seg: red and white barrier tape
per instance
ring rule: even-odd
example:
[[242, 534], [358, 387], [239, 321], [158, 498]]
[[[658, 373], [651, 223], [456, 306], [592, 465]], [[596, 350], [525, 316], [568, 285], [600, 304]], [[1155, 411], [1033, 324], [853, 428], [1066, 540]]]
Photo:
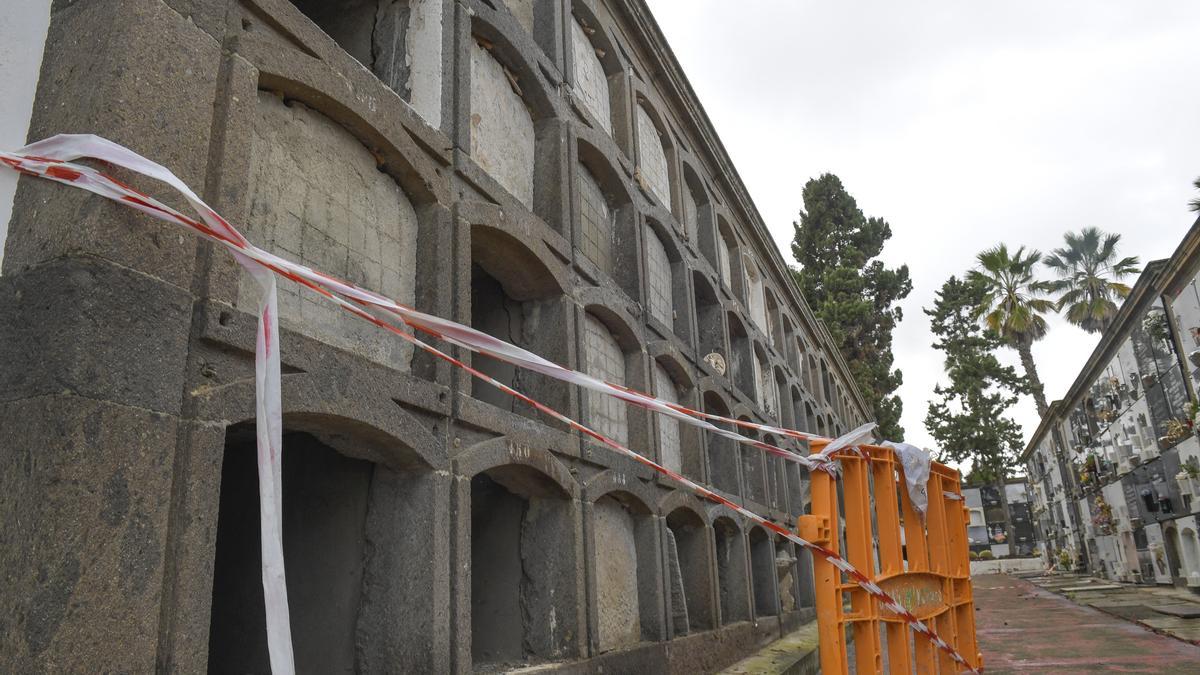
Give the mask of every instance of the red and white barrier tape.
[[[836, 553], [803, 538], [502, 383], [426, 343], [396, 325], [368, 311], [373, 308], [393, 315], [409, 326], [463, 348], [596, 391], [816, 469], [835, 471], [833, 456], [838, 450], [855, 446], [868, 438], [875, 425], [868, 424], [830, 442], [820, 453], [808, 457], [714, 426], [708, 419], [805, 441], [823, 438], [806, 432], [736, 420], [690, 409], [562, 367], [528, 351], [471, 328], [399, 304], [390, 299], [257, 248], [201, 200], [175, 174], [124, 147], [94, 135], [58, 135], [10, 153], [0, 152], [0, 161], [16, 171], [78, 187], [147, 214], [184, 227], [229, 249], [262, 287], [258, 310], [259, 326], [256, 349], [256, 411], [264, 589], [267, 613], [268, 645], [273, 673], [294, 674], [282, 550], [281, 515], [281, 416], [279, 342], [275, 274], [297, 282], [361, 318], [395, 334], [419, 348], [462, 369], [620, 453], [682, 484], [700, 497], [728, 507], [747, 518], [826, 559], [961, 666], [976, 673], [961, 655], [883, 590]], [[200, 216], [200, 220], [188, 217], [141, 192], [87, 166], [68, 163], [79, 158], [96, 159], [166, 183], [182, 194]]]

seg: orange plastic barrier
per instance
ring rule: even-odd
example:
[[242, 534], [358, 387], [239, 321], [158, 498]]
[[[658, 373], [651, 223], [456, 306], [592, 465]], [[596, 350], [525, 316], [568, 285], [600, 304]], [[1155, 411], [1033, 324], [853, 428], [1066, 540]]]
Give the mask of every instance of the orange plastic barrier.
[[[824, 472], [812, 472], [812, 514], [799, 517], [799, 536], [838, 552], [874, 583], [897, 599], [908, 611], [929, 626], [977, 669], [982, 669], [982, 657], [977, 648], [966, 529], [968, 513], [962, 498], [958, 471], [936, 462], [932, 462], [925, 524], [910, 501], [901, 463], [890, 448], [862, 445], [863, 457], [848, 450], [837, 454], [844, 472], [841, 481]], [[929, 639], [910, 628], [908, 624], [824, 558], [812, 556], [821, 666], [826, 675], [849, 673], [848, 641], [852, 635], [856, 673], [935, 673], [955, 673], [962, 669], [943, 651], [938, 650]], [[814, 453], [825, 444], [813, 443]]]

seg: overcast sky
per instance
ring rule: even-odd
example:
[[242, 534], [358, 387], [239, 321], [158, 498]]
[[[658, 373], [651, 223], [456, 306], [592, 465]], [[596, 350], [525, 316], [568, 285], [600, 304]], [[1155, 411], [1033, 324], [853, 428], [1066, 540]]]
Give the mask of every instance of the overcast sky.
[[[889, 220], [894, 234], [883, 255], [888, 264], [909, 264], [915, 289], [904, 304], [905, 319], [896, 333], [895, 356], [905, 378], [903, 423], [908, 441], [933, 448], [922, 421], [935, 384], [943, 377], [940, 353], [932, 350], [928, 319], [922, 312], [944, 280], [969, 268], [977, 251], [1001, 241], [1048, 250], [1060, 246], [1063, 231], [1089, 225], [1122, 234], [1122, 252], [1146, 260], [1168, 256], [1196, 218], [1187, 209], [1192, 180], [1200, 175], [1200, 2], [1181, 0], [1153, 2], [835, 2], [743, 0], [648, 0], [653, 11], [771, 231], [789, 261], [792, 224], [802, 206], [801, 189], [808, 179], [827, 171], [837, 174], [867, 214]], [[1063, 396], [1098, 340], [1056, 318], [1046, 339], [1033, 350], [1050, 400]], [[1013, 411], [1029, 437], [1039, 421], [1031, 398]], [[1016, 365], [1015, 352], [1001, 356]]]

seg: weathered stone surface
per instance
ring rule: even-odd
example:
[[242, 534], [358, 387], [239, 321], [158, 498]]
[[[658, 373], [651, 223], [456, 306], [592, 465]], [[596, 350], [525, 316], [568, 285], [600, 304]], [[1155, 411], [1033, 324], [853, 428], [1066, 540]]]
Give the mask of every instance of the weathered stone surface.
[[577, 95], [604, 130], [611, 134], [612, 124], [608, 83], [603, 66], [579, 21], [573, 18], [570, 23], [571, 45], [573, 50], [575, 89]]
[[[253, 131], [249, 188], [250, 211], [245, 234], [260, 246], [289, 259], [352, 282], [408, 305], [413, 303], [416, 263], [417, 215], [402, 189], [387, 175], [377, 170], [375, 160], [361, 142], [331, 120], [299, 102], [288, 105], [268, 92], [259, 92]], [[279, 302], [282, 324], [403, 371], [408, 368], [412, 347], [291, 281], [279, 279]], [[238, 306], [255, 313], [261, 290], [249, 273], [243, 272], [239, 288]]]
[[0, 276], [0, 340], [0, 375], [0, 401], [65, 392], [165, 412], [179, 412], [190, 313], [190, 297], [186, 292], [130, 270], [93, 258], [73, 258], [50, 261], [22, 274]]
[[657, 128], [643, 106], [639, 105], [636, 111], [638, 146], [638, 158], [639, 174], [645, 186], [666, 208], [671, 209], [671, 193], [670, 178], [666, 154]]
[[473, 159], [527, 208], [532, 208], [534, 195], [535, 135], [533, 122], [526, 104], [516, 92], [503, 65], [478, 43], [474, 42], [470, 48], [470, 152]]
[[599, 648], [604, 651], [640, 641], [641, 631], [638, 590], [638, 554], [634, 519], [625, 506], [611, 498], [602, 498], [593, 505], [593, 518], [597, 556], [596, 571]]
[[397, 472], [377, 466], [373, 478], [366, 528], [366, 549], [361, 610], [358, 621], [357, 666], [363, 672], [446, 672], [449, 667], [449, 582], [444, 561], [448, 555], [449, 529], [448, 512], [444, 506], [448, 501], [449, 477], [443, 473], [419, 471]]
[[682, 568], [680, 564], [678, 547], [674, 533], [670, 528], [664, 528], [664, 535], [666, 539], [667, 555], [667, 564], [669, 584], [669, 599], [674, 630], [674, 636], [687, 635], [689, 630], [689, 619], [686, 594], [684, 590]]
[[36, 397], [0, 404], [0, 444], [0, 580], [6, 590], [0, 596], [0, 671], [11, 673], [52, 672], [153, 672], [159, 621], [162, 573], [176, 426], [171, 416], [68, 394]]
[[[53, 13], [42, 70], [29, 131], [30, 138], [39, 139], [65, 132], [98, 134], [125, 145], [169, 168], [200, 193], [203, 189], [220, 51], [217, 41], [158, 0], [116, 0], [108, 3], [80, 2]], [[6, 275], [64, 255], [94, 255], [143, 272], [186, 289], [193, 273], [196, 239], [170, 225], [78, 190], [70, 190], [46, 181], [24, 179], [18, 186], [4, 259]], [[166, 195], [157, 184], [143, 179], [131, 182], [157, 195]], [[164, 200], [190, 212], [180, 199], [172, 197]], [[127, 173], [118, 172], [120, 179], [131, 179]]]

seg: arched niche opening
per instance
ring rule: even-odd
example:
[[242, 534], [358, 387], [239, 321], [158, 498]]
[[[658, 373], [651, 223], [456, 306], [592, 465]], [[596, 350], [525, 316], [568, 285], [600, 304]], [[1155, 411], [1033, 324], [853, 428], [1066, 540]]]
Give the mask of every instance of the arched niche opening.
[[791, 428], [798, 431], [808, 431], [809, 427], [804, 408], [804, 401], [802, 392], [798, 387], [792, 386], [789, 390], [790, 394], [789, 398], [792, 411]]
[[[764, 451], [747, 443], [740, 443], [739, 448], [744, 489], [743, 496], [759, 504], [766, 504], [766, 471], [764, 459]], [[751, 438], [758, 439], [759, 435], [755, 430], [747, 428], [741, 428], [741, 434]], [[743, 415], [737, 419], [748, 422], [753, 421], [747, 416]]]
[[755, 370], [755, 361], [749, 335], [743, 323], [736, 313], [730, 311], [727, 315], [727, 321], [729, 333], [730, 356], [728, 366], [730, 373], [729, 378], [741, 392], [758, 400]]
[[746, 539], [734, 521], [726, 515], [715, 519], [713, 524], [721, 617], [724, 625], [750, 619], [750, 605], [748, 589], [748, 581]]
[[785, 311], [781, 316], [781, 327], [782, 341], [776, 344], [785, 359], [789, 368], [799, 377], [802, 368], [796, 334], [795, 323]]
[[775, 548], [772, 539], [763, 528], [756, 526], [751, 528], [748, 537], [751, 562], [751, 575], [754, 603], [755, 617], [775, 616], [779, 613], [778, 604], [779, 597], [776, 589]]
[[780, 417], [780, 406], [778, 398], [778, 392], [769, 357], [766, 350], [762, 344], [756, 342], [753, 346], [754, 358], [754, 378], [755, 382], [754, 391], [756, 401], [765, 414], [766, 419], [772, 423], [778, 422]]
[[680, 506], [668, 514], [664, 531], [667, 551], [668, 587], [669, 605], [674, 637], [678, 637], [712, 628], [712, 603], [710, 579], [709, 534], [704, 520], [692, 509]]
[[820, 434], [822, 433], [818, 426], [818, 418], [811, 403], [806, 401], [804, 404], [806, 424], [806, 430], [812, 433]]
[[832, 401], [831, 386], [831, 381], [827, 363], [823, 358], [820, 363], [821, 400], [826, 406], [831, 405]]
[[1185, 585], [1193, 588], [1200, 585], [1200, 541], [1198, 541], [1196, 529], [1191, 527], [1184, 527], [1180, 532], [1180, 551], [1182, 570], [1182, 575], [1185, 579]]
[[723, 216], [717, 216], [715, 248], [715, 266], [721, 281], [728, 290], [740, 295], [740, 282], [735, 289], [735, 272], [741, 268], [735, 263], [734, 252], [738, 249], [737, 240], [730, 225]]
[[713, 227], [712, 213], [707, 192], [702, 181], [689, 163], [683, 162], [683, 189], [681, 193], [681, 207], [679, 218], [685, 238], [700, 249], [715, 268], [717, 263], [712, 231]]
[[526, 465], [508, 464], [477, 473], [470, 481], [471, 546], [471, 656], [476, 669], [496, 669], [578, 656], [576, 614], [576, 503], [554, 480]]
[[[723, 310], [715, 289], [704, 274], [697, 270], [692, 273], [695, 302], [697, 333], [697, 343], [701, 358], [724, 364], [720, 372], [721, 375], [728, 375], [728, 363], [723, 316]], [[720, 355], [720, 359], [713, 357], [709, 359], [710, 354]]]
[[[700, 441], [701, 431], [694, 426], [682, 423], [665, 415], [653, 414], [658, 433], [659, 461], [668, 468], [696, 480], [703, 480], [704, 459]], [[652, 362], [653, 392], [657, 398], [694, 408], [694, 389], [685, 382], [686, 372], [678, 362], [668, 356], [661, 356]]]
[[[767, 485], [766, 498], [766, 504], [776, 510], [785, 510], [787, 506], [786, 464], [790, 463], [781, 456], [764, 452], [763, 456], [766, 468], [766, 481]], [[772, 435], [766, 434], [763, 439], [766, 443], [787, 449], [791, 449], [791, 445]]]
[[[582, 326], [581, 356], [582, 370], [591, 376], [612, 384], [644, 391], [651, 387], [642, 362], [642, 347], [625, 316], [613, 311], [604, 305], [590, 304], [584, 307]], [[633, 448], [644, 448], [650, 443], [647, 413], [639, 407], [630, 406], [624, 401], [603, 393], [587, 390], [582, 393], [586, 423], [596, 431]]]
[[[681, 287], [683, 291], [679, 297], [686, 297], [686, 268], [673, 241], [657, 221], [648, 218], [644, 239], [644, 258], [646, 269], [646, 303], [649, 317], [671, 333], [675, 332], [678, 315], [676, 301], [676, 286]], [[677, 284], [675, 278], [678, 274], [682, 282]], [[686, 320], [679, 322], [681, 327], [687, 324]], [[664, 242], [671, 242], [670, 247]]]
[[[416, 305], [416, 254], [420, 229], [418, 207], [394, 176], [379, 170], [375, 158], [364, 144], [342, 125], [300, 101], [281, 98], [270, 92], [258, 91], [253, 104], [247, 185], [248, 212], [245, 235], [268, 251], [360, 285], [405, 304]], [[281, 326], [400, 371], [408, 371], [412, 362], [412, 346], [346, 312], [297, 283], [281, 278], [277, 284]], [[247, 272], [241, 270], [238, 285], [237, 307], [256, 314], [261, 291], [257, 281]]]
[[811, 397], [815, 400], [819, 400], [821, 395], [820, 390], [819, 377], [820, 369], [816, 355], [810, 352], [808, 356], [807, 383]]
[[[714, 487], [728, 494], [735, 495], [740, 494], [739, 477], [739, 453], [738, 444], [733, 440], [707, 431], [706, 435], [710, 479]], [[730, 416], [730, 410], [719, 394], [714, 391], [706, 391], [703, 397], [704, 412], [725, 417]], [[729, 423], [713, 422], [713, 424], [722, 428], [729, 428]]]
[[534, 176], [557, 176], [561, 174], [562, 128], [551, 99], [553, 94], [535, 66], [527, 62], [523, 53], [511, 44], [507, 35], [493, 27], [477, 14], [471, 20], [472, 37], [463, 55], [469, 67], [469, 156], [484, 176], [471, 169], [473, 179], [495, 200], [506, 206], [509, 199], [541, 218], [549, 227], [564, 235], [561, 211], [566, 186], [559, 180], [534, 180]]
[[755, 255], [747, 251], [743, 254], [742, 259], [744, 275], [744, 284], [742, 298], [746, 305], [751, 320], [762, 333], [769, 334], [770, 328], [767, 317], [765, 287], [765, 279]]
[[673, 212], [672, 189], [675, 183], [673, 166], [674, 148], [665, 125], [658, 114], [644, 98], [639, 98], [635, 110], [635, 128], [637, 169], [639, 180], [645, 192], [655, 199], [669, 212]]
[[[521, 242], [500, 229], [476, 224], [471, 229], [471, 325], [478, 330], [531, 351], [557, 363], [569, 361], [569, 311], [562, 300], [562, 290], [556, 278], [539, 258]], [[568, 384], [550, 378], [535, 376], [510, 364], [482, 355], [472, 355], [472, 365], [495, 379], [555, 408], [563, 409], [569, 399]], [[543, 419], [535, 409], [485, 382], [472, 377], [471, 396], [480, 401], [535, 419]]]
[[581, 139], [577, 144], [577, 164], [574, 185], [577, 194], [574, 209], [577, 234], [576, 245], [591, 268], [614, 279], [630, 298], [639, 298], [641, 294], [639, 269], [636, 265], [619, 265], [618, 261], [636, 259], [638, 251], [637, 221], [638, 217], [625, 183], [599, 150]]
[[407, 102], [434, 128], [441, 126], [442, 88], [443, 3], [438, 0], [292, 0], [292, 4], [329, 36], [343, 49]]
[[799, 562], [794, 545], [790, 541], [778, 535], [775, 539], [775, 565], [776, 585], [779, 595], [779, 614], [788, 614], [802, 607], [799, 586], [800, 577]]
[[[310, 420], [285, 418], [282, 461], [282, 533], [295, 661], [317, 672], [344, 672], [390, 668], [418, 671], [432, 669], [440, 657], [434, 653], [438, 625], [429, 619], [439, 599], [434, 534], [428, 529], [396, 528], [395, 523], [427, 521], [430, 506], [447, 495], [443, 482], [408, 450], [395, 447], [382, 433], [330, 418]], [[237, 424], [227, 430], [221, 473], [208, 652], [209, 672], [269, 672], [262, 579], [256, 439], [253, 424]], [[397, 448], [408, 458], [385, 464], [370, 459], [395, 458]]]
[[795, 428], [795, 422], [787, 375], [783, 368], [776, 366], [773, 370], [774, 375], [773, 379], [774, 395], [778, 415], [777, 419], [779, 424], [786, 428]]
[[780, 317], [779, 305], [774, 294], [769, 288], [764, 291], [765, 303], [765, 319], [764, 330], [772, 346], [781, 351], [783, 350], [785, 345]]
[[647, 506], [632, 494], [617, 491], [608, 493], [591, 504], [591, 550], [595, 556], [596, 640], [598, 652], [605, 652], [662, 637], [659, 605], [661, 601], [656, 550], [659, 540], [658, 528]]
[[620, 89], [622, 85], [623, 69], [615, 48], [607, 33], [585, 3], [575, 3], [572, 7], [573, 15], [569, 21], [569, 40], [571, 51], [571, 68], [574, 91], [584, 110], [605, 133], [613, 136], [613, 119], [612, 110], [620, 105]]

